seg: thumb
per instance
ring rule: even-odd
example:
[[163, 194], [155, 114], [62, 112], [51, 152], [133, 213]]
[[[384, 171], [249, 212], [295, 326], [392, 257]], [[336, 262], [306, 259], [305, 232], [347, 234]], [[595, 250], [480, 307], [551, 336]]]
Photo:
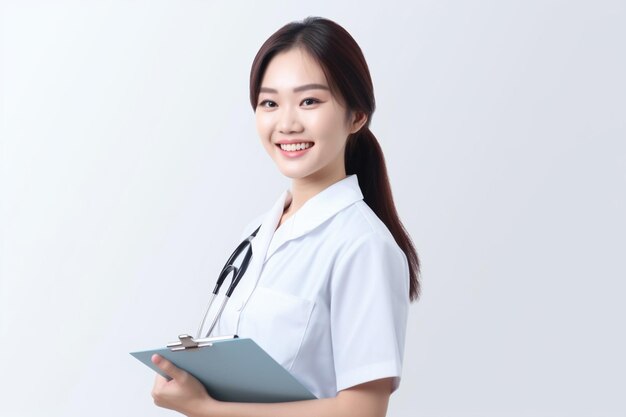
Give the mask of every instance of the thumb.
[[186, 373], [185, 371], [177, 367], [170, 361], [157, 354], [153, 354], [151, 358], [152, 362], [158, 367], [165, 373], [169, 376], [174, 379], [181, 379]]

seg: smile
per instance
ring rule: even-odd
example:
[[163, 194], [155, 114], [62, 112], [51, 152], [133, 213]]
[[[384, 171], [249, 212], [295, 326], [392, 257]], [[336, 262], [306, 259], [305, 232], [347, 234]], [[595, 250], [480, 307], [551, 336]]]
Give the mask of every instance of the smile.
[[304, 142], [302, 143], [282, 144], [278, 144], [278, 145], [283, 151], [292, 152], [298, 151], [310, 148], [314, 144], [310, 142]]

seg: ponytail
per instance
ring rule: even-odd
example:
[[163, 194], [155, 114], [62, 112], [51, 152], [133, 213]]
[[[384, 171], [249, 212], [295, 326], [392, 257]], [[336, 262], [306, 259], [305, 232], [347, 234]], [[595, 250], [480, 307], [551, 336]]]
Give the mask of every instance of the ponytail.
[[375, 136], [368, 127], [364, 126], [360, 131], [349, 136], [346, 144], [345, 157], [346, 175], [356, 174], [365, 201], [372, 210], [389, 229], [399, 247], [406, 255], [409, 266], [410, 291], [409, 293], [411, 302], [415, 300], [420, 296], [420, 285], [418, 280], [420, 265], [416, 250], [410, 237], [399, 218], [393, 199], [385, 162], [382, 150]]

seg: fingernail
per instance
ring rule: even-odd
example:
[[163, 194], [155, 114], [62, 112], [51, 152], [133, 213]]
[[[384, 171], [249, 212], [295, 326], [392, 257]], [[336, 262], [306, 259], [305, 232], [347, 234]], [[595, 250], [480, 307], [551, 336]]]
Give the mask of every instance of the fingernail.
[[152, 362], [156, 364], [158, 364], [160, 362], [161, 358], [158, 354], [153, 354], [151, 358]]

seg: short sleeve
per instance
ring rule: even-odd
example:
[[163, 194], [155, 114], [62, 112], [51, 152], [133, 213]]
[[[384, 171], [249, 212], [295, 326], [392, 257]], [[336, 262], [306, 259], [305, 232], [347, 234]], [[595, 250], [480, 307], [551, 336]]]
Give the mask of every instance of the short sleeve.
[[331, 296], [330, 309], [331, 331], [335, 371], [338, 391], [366, 382], [387, 377], [394, 377], [393, 391], [397, 389], [400, 382], [409, 305], [409, 272], [406, 256], [395, 242], [391, 239], [373, 232], [352, 243], [338, 258], [331, 279]]

